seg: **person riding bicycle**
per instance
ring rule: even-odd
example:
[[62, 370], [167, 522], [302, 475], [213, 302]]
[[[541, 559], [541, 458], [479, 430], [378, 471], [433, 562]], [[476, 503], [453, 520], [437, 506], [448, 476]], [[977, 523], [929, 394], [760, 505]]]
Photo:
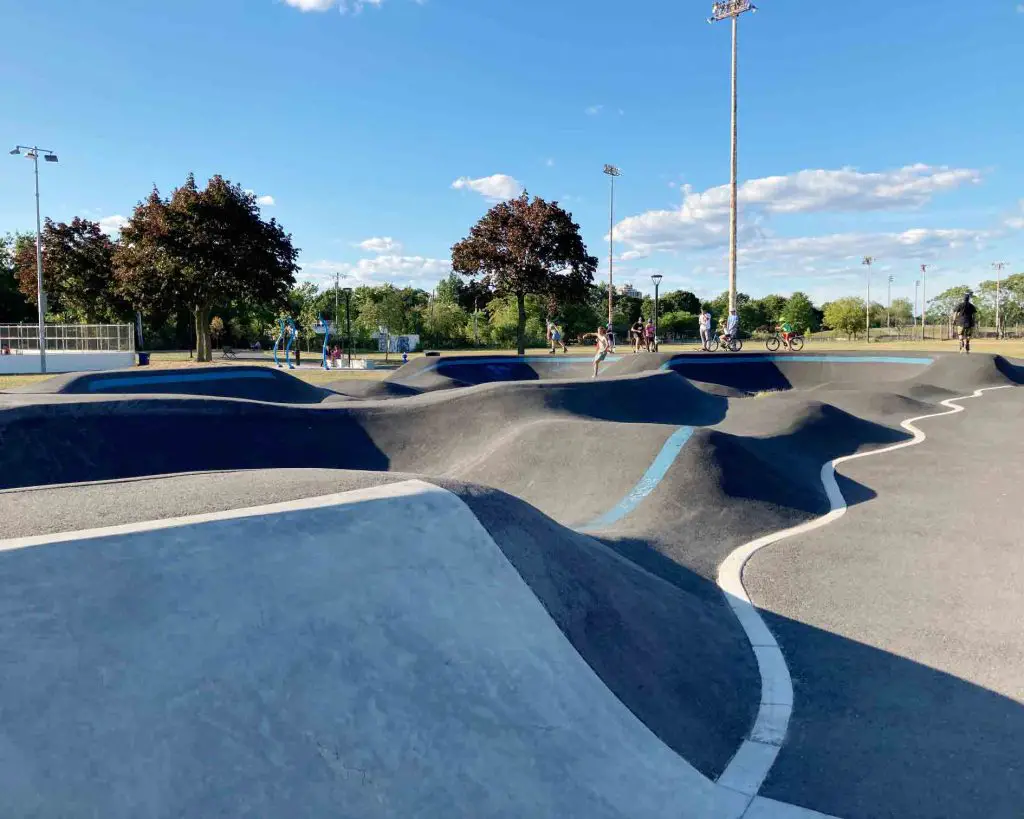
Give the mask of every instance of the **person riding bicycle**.
[[974, 294], [969, 289], [964, 295], [963, 299], [954, 310], [954, 324], [957, 326], [961, 352], [970, 353], [970, 342], [975, 326], [977, 309], [970, 300]]
[[725, 326], [725, 331], [723, 335], [722, 340], [728, 343], [731, 339], [735, 338], [739, 331], [739, 318], [735, 308], [731, 310]]
[[793, 326], [787, 321], [783, 320], [778, 326], [777, 330], [781, 333], [783, 344], [788, 348], [791, 340], [794, 334]]

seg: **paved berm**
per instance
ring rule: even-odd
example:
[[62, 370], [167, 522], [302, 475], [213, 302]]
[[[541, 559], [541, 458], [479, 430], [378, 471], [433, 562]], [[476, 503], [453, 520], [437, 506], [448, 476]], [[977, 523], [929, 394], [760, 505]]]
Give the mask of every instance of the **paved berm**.
[[[238, 366], [150, 373], [143, 370], [58, 378], [0, 398], [0, 561], [7, 627], [0, 632], [0, 707], [19, 721], [0, 735], [1, 791], [17, 794], [16, 816], [280, 814], [280, 804], [303, 804], [308, 815], [459, 817], [811, 816], [793, 805], [839, 817], [1019, 816], [1024, 778], [1012, 751], [1024, 733], [1021, 543], [1022, 363], [994, 356], [809, 354], [793, 356], [619, 356], [592, 380], [589, 359], [567, 356], [422, 358], [374, 384], [309, 386], [280, 371]], [[850, 510], [836, 524], [759, 551], [743, 578], [782, 648], [794, 681], [795, 709], [781, 752], [756, 800], [715, 784], [752, 731], [761, 700], [761, 674], [746, 634], [716, 583], [718, 567], [734, 549], [760, 536], [812, 520], [831, 508], [818, 472], [825, 461], [911, 440], [901, 420], [946, 410], [941, 401], [993, 386], [960, 414], [921, 422], [923, 444], [843, 464], [837, 479]], [[351, 494], [330, 526], [251, 507]], [[205, 642], [181, 624], [193, 606], [217, 633]], [[434, 499], [440, 530], [400, 486]], [[481, 591], [507, 603], [508, 623], [482, 607]], [[195, 515], [228, 516], [233, 537]], [[267, 596], [266, 607], [245, 608], [236, 595]], [[136, 528], [69, 537], [66, 533], [128, 525]], [[181, 516], [172, 539], [156, 523]], [[60, 633], [81, 641], [81, 654], [72, 656]], [[530, 614], [516, 582], [541, 604]], [[175, 690], [154, 684], [175, 667]], [[110, 748], [152, 748], [129, 759]], [[436, 558], [444, 572], [414, 576]], [[448, 677], [438, 650], [463, 676]], [[371, 524], [349, 526], [372, 506]], [[381, 565], [352, 558], [364, 551]]]

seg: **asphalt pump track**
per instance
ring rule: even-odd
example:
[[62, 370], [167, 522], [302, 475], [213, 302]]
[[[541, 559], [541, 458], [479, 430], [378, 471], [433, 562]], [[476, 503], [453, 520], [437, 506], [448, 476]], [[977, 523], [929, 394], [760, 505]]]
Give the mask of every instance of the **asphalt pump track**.
[[[929, 425], [963, 423], [975, 402], [991, 402], [1020, 420], [1021, 363], [987, 355], [640, 355], [614, 356], [595, 380], [588, 357], [422, 357], [380, 381], [312, 387], [280, 371], [245, 366], [64, 376], [0, 396], [0, 575], [4, 578], [0, 705], [0, 792], [10, 795], [10, 816], [334, 815], [377, 816], [907, 816], [838, 783], [826, 794], [802, 787], [809, 770], [783, 764], [788, 777], [771, 776], [777, 759], [803, 740], [800, 687], [774, 634], [793, 635], [777, 609], [765, 618], [748, 589], [743, 569], [769, 546], [808, 537], [877, 500], [875, 489], [848, 476], [843, 463], [933, 444]], [[970, 803], [987, 817], [1024, 802], [1024, 778], [1001, 778]], [[1023, 728], [1021, 701], [1003, 696], [1001, 722]], [[925, 787], [920, 773], [908, 772], [908, 788]]]

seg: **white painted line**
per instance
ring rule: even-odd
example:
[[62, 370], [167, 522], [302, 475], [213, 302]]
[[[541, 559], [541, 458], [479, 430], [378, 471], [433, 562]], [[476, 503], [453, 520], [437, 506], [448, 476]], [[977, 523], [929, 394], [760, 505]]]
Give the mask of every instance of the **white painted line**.
[[432, 484], [414, 479], [344, 492], [240, 509], [228, 510], [82, 530], [0, 540], [0, 552], [56, 543], [145, 532], [211, 522], [229, 520], [320, 508], [369, 500], [403, 497], [422, 493], [447, 491]]
[[[981, 388], [970, 395], [940, 401], [947, 411], [914, 417], [901, 422], [901, 427], [912, 433], [912, 439], [878, 449], [841, 457], [822, 465], [820, 477], [831, 507], [829, 513], [805, 523], [763, 536], [739, 547], [729, 554], [719, 567], [717, 581], [755, 652], [761, 679], [762, 696], [757, 718], [750, 734], [717, 781], [720, 786], [756, 797], [777, 757], [786, 736], [793, 706], [792, 680], [780, 648], [761, 616], [750, 600], [742, 581], [743, 570], [750, 557], [763, 548], [785, 539], [821, 528], [841, 518], [848, 508], [835, 477], [836, 466], [851, 460], [880, 455], [916, 445], [926, 440], [926, 434], [916, 426], [917, 422], [959, 413], [965, 410], [957, 402], [980, 397], [984, 392], [1009, 388], [1013, 385]], [[823, 816], [814, 812], [757, 797], [743, 815], [745, 819], [795, 819]]]

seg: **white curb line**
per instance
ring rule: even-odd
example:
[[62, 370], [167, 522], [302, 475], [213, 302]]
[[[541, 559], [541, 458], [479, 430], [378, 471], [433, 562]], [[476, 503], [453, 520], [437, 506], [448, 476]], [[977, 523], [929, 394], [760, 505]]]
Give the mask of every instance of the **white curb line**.
[[[819, 518], [756, 539], [735, 549], [719, 566], [717, 582], [754, 649], [761, 678], [761, 701], [756, 721], [750, 733], [717, 781], [719, 785], [750, 796], [752, 804], [776, 759], [785, 739], [793, 706], [793, 691], [791, 678], [780, 648], [758, 611], [751, 602], [742, 581], [743, 570], [748, 560], [761, 549], [785, 539], [821, 528], [841, 518], [848, 509], [835, 477], [835, 468], [844, 462], [887, 453], [916, 445], [926, 440], [926, 434], [915, 426], [916, 422], [959, 413], [966, 409], [955, 402], [980, 397], [987, 391], [1011, 388], [1012, 384], [978, 389], [971, 395], [948, 399], [940, 402], [948, 411], [914, 417], [901, 422], [900, 426], [913, 434], [912, 439], [882, 448], [841, 457], [822, 465], [820, 477], [830, 503], [831, 510]], [[749, 806], [744, 816], [751, 815]]]

